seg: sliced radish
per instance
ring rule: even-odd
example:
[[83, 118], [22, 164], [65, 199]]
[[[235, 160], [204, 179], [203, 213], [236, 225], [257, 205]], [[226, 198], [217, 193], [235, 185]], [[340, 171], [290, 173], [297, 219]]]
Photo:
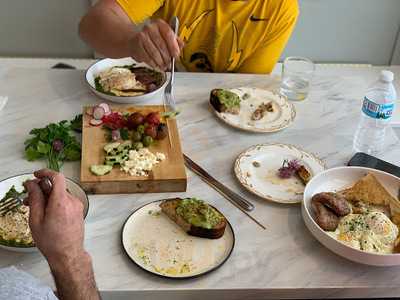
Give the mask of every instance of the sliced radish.
[[112, 140], [115, 141], [119, 140], [121, 138], [120, 131], [121, 130], [116, 129], [118, 130], [113, 130], [111, 134]]
[[105, 113], [105, 111], [103, 107], [97, 106], [95, 107], [94, 107], [93, 111], [93, 115], [94, 119], [99, 120], [100, 120], [104, 117]]
[[109, 105], [106, 103], [102, 103], [98, 105], [98, 106], [103, 108], [105, 113], [105, 115], [109, 115], [111, 113], [111, 109]]
[[92, 107], [88, 107], [86, 110], [86, 114], [90, 115], [88, 116], [93, 116], [93, 111], [94, 107], [90, 106]]
[[103, 121], [102, 120], [98, 120], [93, 118], [94, 119], [91, 119], [89, 123], [91, 124], [89, 125], [95, 126], [99, 126], [103, 124]]

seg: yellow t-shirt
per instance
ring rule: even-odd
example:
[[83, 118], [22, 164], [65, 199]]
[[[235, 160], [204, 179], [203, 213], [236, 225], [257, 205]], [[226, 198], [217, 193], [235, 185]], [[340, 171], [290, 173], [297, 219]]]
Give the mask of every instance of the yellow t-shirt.
[[296, 22], [299, 12], [297, 0], [181, 0], [116, 0], [134, 23], [138, 24], [149, 18], [155, 19], [160, 18], [168, 22], [175, 14], [180, 20], [179, 36], [186, 43], [181, 57], [181, 62], [188, 71], [259, 73], [270, 73], [281, 54], [288, 40]]

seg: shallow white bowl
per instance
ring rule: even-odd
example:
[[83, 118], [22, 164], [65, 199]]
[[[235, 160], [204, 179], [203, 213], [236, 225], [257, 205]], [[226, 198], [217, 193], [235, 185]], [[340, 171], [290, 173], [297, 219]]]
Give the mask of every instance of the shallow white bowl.
[[323, 230], [322, 230], [314, 220], [311, 205], [311, 199], [313, 195], [322, 192], [331, 192], [341, 190], [350, 186], [362, 177], [368, 173], [373, 173], [384, 187], [396, 198], [400, 187], [400, 178], [385, 172], [363, 167], [339, 167], [330, 169], [320, 173], [311, 179], [305, 188], [304, 197], [302, 204], [302, 213], [303, 219], [307, 227], [317, 240], [333, 252], [345, 258], [362, 264], [378, 266], [391, 266], [400, 265], [400, 254], [376, 254], [363, 251], [352, 248], [336, 240], [330, 236]]
[[121, 96], [114, 96], [102, 93], [96, 90], [94, 81], [96, 76], [101, 72], [115, 66], [119, 66], [130, 65], [134, 63], [138, 66], [142, 66], [153, 69], [144, 63], [137, 63], [133, 58], [128, 57], [126, 58], [116, 59], [112, 59], [108, 58], [100, 60], [95, 63], [88, 68], [85, 75], [86, 81], [91, 91], [103, 99], [114, 102], [119, 103], [131, 104], [131, 103], [143, 105], [154, 105], [163, 103], [163, 98], [165, 87], [167, 84], [167, 77], [166, 73], [158, 70], [157, 71], [162, 73], [164, 78], [162, 83], [160, 87], [153, 91], [142, 95], [125, 97]]
[[[23, 190], [22, 184], [27, 180], [35, 178], [33, 174], [23, 174], [17, 175], [0, 181], [0, 200], [4, 196], [6, 192], [10, 189], [13, 184], [18, 192]], [[86, 218], [89, 208], [89, 201], [87, 195], [80, 185], [71, 179], [66, 178], [66, 187], [71, 194], [77, 198], [81, 200], [84, 205], [84, 218]], [[33, 247], [15, 247], [4, 245], [0, 243], [0, 248], [16, 252], [34, 252], [38, 251], [37, 247], [31, 246]]]

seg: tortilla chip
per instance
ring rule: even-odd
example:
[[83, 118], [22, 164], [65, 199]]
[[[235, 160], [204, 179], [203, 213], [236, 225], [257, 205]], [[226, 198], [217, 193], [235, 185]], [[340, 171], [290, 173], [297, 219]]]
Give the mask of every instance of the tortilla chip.
[[135, 96], [142, 95], [145, 93], [143, 92], [127, 92], [120, 90], [116, 89], [112, 89], [109, 91], [117, 96]]

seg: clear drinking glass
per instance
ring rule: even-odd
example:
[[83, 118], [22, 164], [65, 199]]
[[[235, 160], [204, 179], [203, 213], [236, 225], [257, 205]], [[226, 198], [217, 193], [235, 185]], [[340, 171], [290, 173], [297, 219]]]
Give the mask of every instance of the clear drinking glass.
[[282, 80], [280, 90], [281, 93], [291, 100], [296, 100], [300, 101], [305, 99], [308, 95], [310, 84], [313, 74], [315, 70], [315, 66], [313, 62], [307, 58], [301, 57], [287, 57], [284, 61], [282, 65]]

